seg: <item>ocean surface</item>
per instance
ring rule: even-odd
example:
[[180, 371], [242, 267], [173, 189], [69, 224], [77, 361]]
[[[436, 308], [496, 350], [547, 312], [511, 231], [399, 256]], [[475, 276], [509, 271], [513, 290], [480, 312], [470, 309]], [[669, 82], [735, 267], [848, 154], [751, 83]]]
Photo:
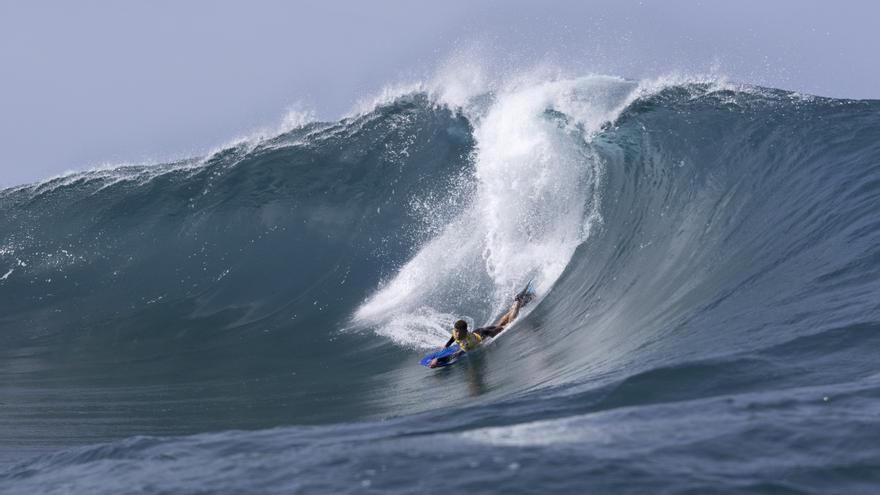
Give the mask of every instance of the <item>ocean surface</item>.
[[[159, 165], [107, 167], [0, 190], [0, 493], [439, 493], [880, 494], [880, 102], [833, 99], [711, 80], [641, 82], [603, 76], [586, 77], [522, 80], [453, 101], [428, 88], [398, 91], [336, 122], [305, 122], [261, 138], [245, 139], [199, 157]], [[461, 317], [478, 326], [493, 322], [511, 303], [515, 290], [534, 278], [539, 296], [497, 341], [449, 368], [428, 370], [417, 361], [446, 342], [453, 321]]]

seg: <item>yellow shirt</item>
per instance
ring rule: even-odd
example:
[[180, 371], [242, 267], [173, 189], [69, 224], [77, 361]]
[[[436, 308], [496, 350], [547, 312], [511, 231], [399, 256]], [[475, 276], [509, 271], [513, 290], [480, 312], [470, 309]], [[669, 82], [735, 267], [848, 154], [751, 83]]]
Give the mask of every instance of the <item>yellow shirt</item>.
[[455, 338], [455, 333], [453, 333], [453, 337], [461, 350], [466, 351], [466, 352], [474, 349], [480, 344], [482, 339], [481, 336], [472, 332], [468, 332], [464, 340], [460, 340], [457, 338]]

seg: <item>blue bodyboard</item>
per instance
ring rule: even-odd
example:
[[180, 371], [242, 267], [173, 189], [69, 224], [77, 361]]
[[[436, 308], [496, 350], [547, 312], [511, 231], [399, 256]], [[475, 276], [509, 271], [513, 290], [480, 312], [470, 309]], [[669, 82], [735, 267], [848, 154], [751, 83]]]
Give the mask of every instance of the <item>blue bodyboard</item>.
[[[452, 355], [459, 350], [459, 345], [456, 342], [449, 347], [428, 355], [420, 360], [420, 364], [424, 366], [429, 366], [432, 360], [436, 358], [444, 358]], [[439, 363], [437, 367], [448, 366], [455, 363], [458, 359], [454, 359]]]

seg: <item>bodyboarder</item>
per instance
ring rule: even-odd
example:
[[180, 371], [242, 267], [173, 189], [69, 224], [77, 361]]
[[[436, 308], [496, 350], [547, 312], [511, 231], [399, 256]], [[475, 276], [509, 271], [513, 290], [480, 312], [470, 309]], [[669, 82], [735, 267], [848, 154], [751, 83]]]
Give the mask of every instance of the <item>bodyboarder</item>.
[[516, 295], [514, 303], [511, 307], [498, 321], [495, 325], [478, 328], [469, 333], [467, 322], [460, 319], [455, 322], [451, 337], [443, 347], [447, 348], [456, 342], [459, 346], [459, 350], [449, 356], [433, 359], [428, 366], [434, 368], [447, 361], [455, 360], [462, 354], [478, 347], [484, 339], [494, 337], [501, 333], [518, 315], [520, 309], [532, 299], [533, 294], [527, 290]]

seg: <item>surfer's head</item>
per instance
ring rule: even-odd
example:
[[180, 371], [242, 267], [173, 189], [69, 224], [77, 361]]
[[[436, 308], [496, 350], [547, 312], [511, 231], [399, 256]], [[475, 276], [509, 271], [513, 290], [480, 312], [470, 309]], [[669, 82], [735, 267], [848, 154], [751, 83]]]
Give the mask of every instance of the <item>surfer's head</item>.
[[454, 332], [456, 337], [460, 338], [464, 337], [467, 333], [468, 325], [466, 321], [459, 319], [454, 324]]

